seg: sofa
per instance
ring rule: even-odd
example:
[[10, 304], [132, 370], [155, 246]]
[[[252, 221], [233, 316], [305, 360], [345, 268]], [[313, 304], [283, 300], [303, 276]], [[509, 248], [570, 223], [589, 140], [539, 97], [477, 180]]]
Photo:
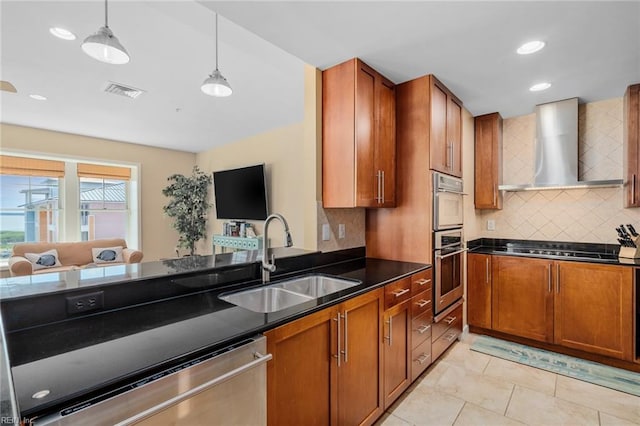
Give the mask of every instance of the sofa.
[[117, 238], [115, 239], [102, 239], [89, 241], [50, 243], [45, 242], [25, 243], [19, 243], [14, 245], [11, 257], [8, 262], [11, 276], [19, 276], [55, 272], [62, 272], [90, 267], [96, 267], [135, 263], [140, 263], [144, 255], [141, 251], [127, 248], [126, 240]]

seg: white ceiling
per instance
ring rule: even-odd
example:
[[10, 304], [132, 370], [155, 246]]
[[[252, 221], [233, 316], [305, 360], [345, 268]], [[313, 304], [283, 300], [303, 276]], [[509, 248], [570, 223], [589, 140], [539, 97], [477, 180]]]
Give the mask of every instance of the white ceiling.
[[[0, 5], [1, 21], [0, 79], [12, 82], [18, 90], [17, 94], [0, 92], [0, 120], [4, 122], [193, 152], [199, 152], [278, 127], [300, 122], [303, 116], [303, 62], [224, 18], [219, 16], [219, 69], [235, 90], [230, 98], [215, 98], [202, 93], [199, 86], [215, 67], [214, 12], [193, 1], [109, 1], [109, 26], [131, 55], [131, 63], [124, 65], [103, 64], [87, 56], [81, 49], [82, 40], [104, 24], [104, 3], [100, 1], [2, 1]], [[102, 92], [108, 80], [142, 89], [147, 92], [135, 100]], [[50, 26], [60, 26], [72, 31], [79, 37], [74, 41], [62, 41], [48, 34]], [[49, 100], [41, 102], [28, 98], [31, 93], [43, 94]]]
[[[474, 115], [498, 111], [505, 117], [531, 113], [536, 104], [573, 97], [585, 102], [621, 96], [626, 86], [640, 80], [640, 1], [615, 2], [573, 1], [368, 2], [174, 1], [110, 1], [110, 27], [133, 57], [129, 65], [105, 65], [86, 56], [80, 49], [81, 40], [103, 24], [103, 6], [100, 0], [58, 2], [0, 1], [1, 43], [0, 79], [12, 81], [19, 94], [0, 92], [0, 121], [196, 152], [303, 120], [303, 63], [324, 69], [356, 55], [397, 83], [433, 72], [462, 99], [467, 109]], [[231, 98], [212, 98], [201, 93], [198, 87], [214, 66], [213, 9], [220, 13], [220, 69], [235, 90]], [[108, 80], [147, 90], [137, 101], [100, 92]], [[515, 55], [515, 48], [532, 38], [547, 41], [545, 50], [529, 56]], [[63, 42], [48, 35], [49, 26], [64, 26], [79, 35], [74, 42]], [[532, 84], [546, 80], [553, 84], [549, 90], [535, 94], [527, 90]], [[45, 103], [28, 99], [29, 93], [40, 93], [50, 98]]]

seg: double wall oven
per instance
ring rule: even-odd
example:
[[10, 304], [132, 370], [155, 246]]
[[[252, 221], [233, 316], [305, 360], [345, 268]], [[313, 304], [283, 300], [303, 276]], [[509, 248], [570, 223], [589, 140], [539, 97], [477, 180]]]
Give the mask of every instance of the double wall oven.
[[463, 181], [459, 178], [450, 176], [437, 172], [433, 172], [433, 237], [434, 257], [433, 261], [435, 282], [434, 289], [434, 312], [436, 316], [461, 299], [463, 294], [463, 281], [464, 255], [466, 251], [464, 247], [463, 222]]

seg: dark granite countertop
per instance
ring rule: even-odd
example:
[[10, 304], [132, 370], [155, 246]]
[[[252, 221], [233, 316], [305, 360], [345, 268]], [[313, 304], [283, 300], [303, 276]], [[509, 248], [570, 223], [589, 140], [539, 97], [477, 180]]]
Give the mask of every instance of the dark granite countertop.
[[[234, 343], [244, 338], [267, 330], [373, 289], [397, 279], [425, 269], [429, 265], [364, 258], [345, 260], [338, 255], [321, 254], [303, 257], [314, 261], [297, 262], [297, 268], [284, 266], [285, 274], [272, 280], [313, 271], [360, 280], [363, 284], [281, 311], [268, 314], [256, 313], [222, 301], [217, 297], [220, 293], [261, 284], [259, 280], [232, 281], [201, 290], [203, 283], [211, 283], [211, 273], [193, 274], [170, 280], [184, 287], [193, 286], [193, 291], [182, 295], [107, 311], [92, 315], [45, 323], [35, 326], [26, 320], [14, 317], [6, 331], [6, 339], [17, 401], [22, 415], [32, 415], [43, 411], [67, 407], [90, 397], [142, 378], [223, 346]], [[38, 400], [31, 399], [32, 394], [45, 389], [50, 391], [48, 397]], [[149, 279], [143, 282], [130, 283], [130, 286], [142, 286], [157, 280]], [[19, 298], [3, 302], [18, 305], [25, 300]]]
[[475, 253], [526, 257], [605, 264], [614, 265], [640, 266], [640, 259], [627, 259], [618, 257], [620, 245], [589, 243], [559, 242], [550, 241], [503, 239], [480, 238], [466, 242], [470, 253]]

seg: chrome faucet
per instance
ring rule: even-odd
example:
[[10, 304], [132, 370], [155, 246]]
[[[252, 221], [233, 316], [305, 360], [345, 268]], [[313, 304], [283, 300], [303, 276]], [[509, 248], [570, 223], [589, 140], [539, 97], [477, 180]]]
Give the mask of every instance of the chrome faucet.
[[274, 254], [271, 255], [271, 262], [268, 261], [268, 231], [269, 225], [274, 219], [278, 219], [283, 224], [284, 228], [285, 247], [291, 247], [293, 244], [287, 221], [282, 215], [275, 213], [268, 216], [265, 221], [263, 234], [263, 246], [262, 269], [262, 280], [264, 284], [270, 281], [270, 273], [276, 271], [275, 258]]

